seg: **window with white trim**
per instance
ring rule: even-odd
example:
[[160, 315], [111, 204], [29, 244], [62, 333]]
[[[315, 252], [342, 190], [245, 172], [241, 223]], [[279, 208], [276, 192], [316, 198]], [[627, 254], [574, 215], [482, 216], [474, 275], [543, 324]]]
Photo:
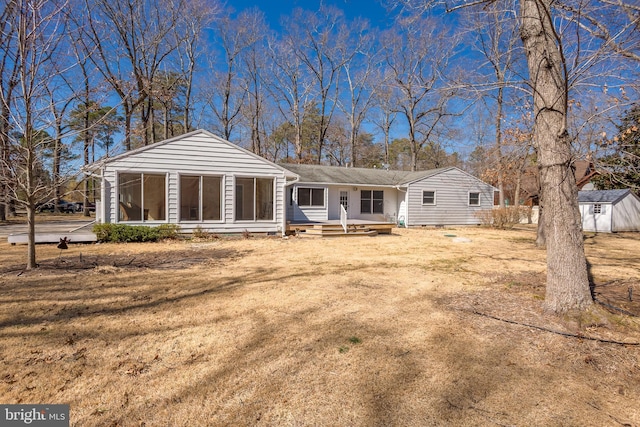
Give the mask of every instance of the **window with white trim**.
[[166, 220], [166, 174], [138, 173], [122, 173], [118, 175], [118, 183], [119, 221], [162, 221]]
[[384, 214], [384, 191], [378, 190], [361, 190], [361, 214]]
[[222, 177], [216, 176], [180, 175], [180, 221], [217, 221], [221, 220], [221, 199]]
[[480, 206], [480, 193], [478, 192], [470, 192], [469, 194], [469, 198], [468, 200], [469, 206]]
[[298, 193], [298, 197], [297, 201], [299, 206], [304, 207], [325, 207], [325, 188], [312, 188], [300, 187], [297, 189]]
[[269, 220], [274, 220], [274, 179], [270, 178], [236, 178], [235, 183], [235, 220], [242, 221]]
[[436, 195], [435, 197], [436, 192], [434, 191], [423, 190], [423, 199], [422, 204], [425, 205], [435, 205], [436, 203]]

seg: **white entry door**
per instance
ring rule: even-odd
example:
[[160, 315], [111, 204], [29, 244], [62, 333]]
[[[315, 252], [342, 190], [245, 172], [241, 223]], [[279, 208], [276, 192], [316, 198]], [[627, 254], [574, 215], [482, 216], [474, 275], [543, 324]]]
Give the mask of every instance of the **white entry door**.
[[344, 208], [348, 215], [349, 212], [349, 191], [347, 190], [340, 190], [339, 195], [339, 202]]

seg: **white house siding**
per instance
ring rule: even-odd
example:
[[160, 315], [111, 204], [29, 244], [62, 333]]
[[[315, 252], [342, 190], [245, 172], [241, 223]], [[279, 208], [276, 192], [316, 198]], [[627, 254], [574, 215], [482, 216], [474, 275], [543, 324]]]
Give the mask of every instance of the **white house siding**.
[[[494, 188], [476, 178], [457, 169], [449, 169], [439, 173], [410, 184], [407, 191], [408, 209], [406, 220], [407, 226], [432, 225], [471, 225], [481, 223], [475, 214], [481, 210], [492, 209]], [[435, 205], [422, 205], [423, 190], [435, 192], [436, 201]], [[469, 192], [480, 192], [480, 207], [469, 206]]]
[[629, 231], [640, 231], [640, 200], [632, 194], [629, 194], [617, 203], [614, 206], [612, 224], [612, 230], [616, 232]]
[[[282, 230], [284, 195], [285, 173], [279, 168], [267, 161], [206, 132], [195, 132], [139, 152], [126, 153], [106, 163], [103, 170], [105, 218], [106, 222], [118, 222], [118, 195], [117, 174], [122, 173], [146, 173], [167, 174], [167, 221], [145, 221], [144, 225], [157, 225], [163, 223], [179, 223], [183, 232], [189, 232], [198, 226], [212, 232], [274, 232]], [[178, 202], [180, 174], [186, 175], [221, 176], [223, 181], [222, 221], [179, 222]], [[235, 177], [258, 178], [275, 177], [274, 219], [266, 221], [234, 221]]]
[[579, 206], [582, 219], [582, 225], [583, 231], [596, 232], [612, 232], [612, 214], [614, 206], [610, 203], [598, 203], [601, 207], [601, 213], [593, 213], [593, 207], [595, 203], [581, 203]]

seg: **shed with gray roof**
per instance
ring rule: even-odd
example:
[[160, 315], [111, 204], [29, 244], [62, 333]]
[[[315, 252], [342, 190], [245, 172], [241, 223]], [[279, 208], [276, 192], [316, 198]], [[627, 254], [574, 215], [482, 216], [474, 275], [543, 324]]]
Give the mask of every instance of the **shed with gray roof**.
[[583, 231], [599, 232], [609, 232], [640, 231], [640, 199], [630, 189], [617, 189], [613, 190], [602, 190], [580, 191], [578, 194], [578, 202], [582, 218]]

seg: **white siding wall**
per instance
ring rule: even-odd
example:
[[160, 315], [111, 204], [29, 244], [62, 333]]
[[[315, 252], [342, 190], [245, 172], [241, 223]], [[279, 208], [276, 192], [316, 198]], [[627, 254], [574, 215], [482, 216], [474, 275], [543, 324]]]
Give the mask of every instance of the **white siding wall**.
[[625, 231], [640, 231], [640, 202], [637, 198], [630, 194], [617, 203], [613, 208], [613, 214], [612, 231], [618, 232]]
[[[451, 169], [414, 183], [409, 186], [407, 197], [408, 203], [408, 209], [406, 221], [408, 226], [428, 225], [471, 225], [481, 223], [476, 216], [476, 212], [493, 208], [493, 196], [494, 188], [474, 177], [456, 169]], [[422, 205], [423, 190], [435, 191], [436, 205]], [[480, 206], [469, 206], [469, 192], [480, 192]]]
[[[117, 174], [125, 172], [140, 173], [167, 173], [167, 196], [168, 210], [167, 221], [155, 222], [146, 221], [145, 225], [155, 225], [159, 223], [180, 223], [182, 231], [188, 232], [199, 226], [211, 232], [277, 232], [282, 228], [284, 199], [284, 189], [285, 177], [283, 171], [272, 164], [237, 147], [204, 133], [196, 133], [189, 136], [171, 141], [141, 152], [119, 158], [107, 164], [104, 170], [105, 194], [105, 222], [118, 222], [118, 213]], [[222, 221], [186, 222], [179, 222], [178, 193], [180, 174], [205, 175], [214, 175], [223, 177]], [[234, 221], [234, 209], [235, 177], [248, 177], [275, 178], [275, 206], [274, 219], [267, 221]]]

